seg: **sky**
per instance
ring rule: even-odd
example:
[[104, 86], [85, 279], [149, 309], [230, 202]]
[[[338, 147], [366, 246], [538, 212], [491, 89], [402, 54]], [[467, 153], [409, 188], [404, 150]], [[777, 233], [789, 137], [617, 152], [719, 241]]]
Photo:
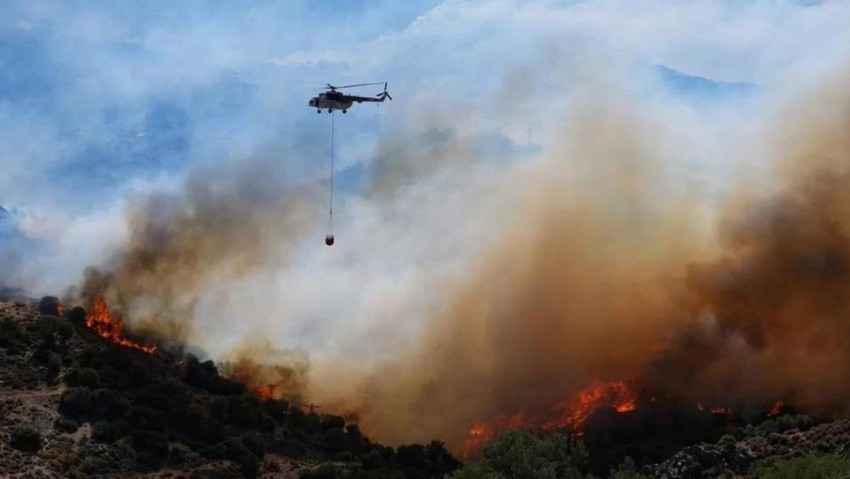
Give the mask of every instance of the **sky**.
[[[214, 281], [230, 263], [219, 263], [189, 294], [195, 326], [205, 331], [195, 339], [209, 350], [225, 351], [256, 330], [283, 347], [336, 354], [388, 356], [429, 318], [451, 280], [480, 265], [489, 239], [500, 235], [526, 177], [521, 168], [570, 150], [576, 130], [604, 144], [606, 128], [575, 130], [572, 123], [588, 104], [625, 112], [673, 139], [658, 148], [673, 173], [657, 181], [687, 189], [710, 204], [730, 188], [730, 181], [761, 171], [753, 148], [739, 141], [791, 85], [816, 82], [817, 74], [844, 60], [850, 49], [850, 3], [842, 1], [735, 0], [461, 1], [158, 1], [144, 2], [13, 0], [0, 4], [0, 207], [0, 286], [19, 287], [33, 295], [60, 294], [80, 281], [86, 266], [108, 267], [138, 232], [134, 214], [149, 198], [179, 198], [177, 209], [209, 197], [232, 223], [202, 224], [229, 239], [219, 227], [239, 228], [262, 244], [260, 259], [226, 289]], [[326, 85], [387, 81], [394, 101], [358, 105], [334, 118], [337, 197], [334, 212], [337, 246], [325, 248], [331, 116], [307, 107], [307, 101]], [[225, 214], [265, 217], [272, 197], [299, 198], [295, 215], [244, 224]], [[378, 334], [386, 348], [376, 353], [370, 343]], [[603, 180], [608, 157], [594, 159]], [[170, 202], [152, 214], [170, 217]], [[243, 322], [224, 322], [227, 316], [245, 315]], [[257, 306], [269, 300], [272, 317]], [[381, 87], [366, 87], [361, 94], [377, 94]], [[386, 327], [391, 318], [410, 318]]]
[[[433, 135], [471, 135], [481, 153], [502, 161], [538, 155], [562, 114], [561, 105], [580, 83], [604, 66], [616, 75], [632, 76], [614, 88], [679, 98], [685, 107], [709, 115], [711, 109], [732, 108], [742, 117], [764, 89], [779, 89], [791, 71], [815, 67], [846, 50], [850, 34], [844, 27], [850, 11], [846, 2], [709, 0], [696, 2], [628, 1], [475, 1], [377, 2], [352, 4], [327, 0], [295, 2], [147, 2], [143, 4], [106, 2], [11, 1], [0, 7], [0, 204], [11, 212], [4, 220], [4, 261], [17, 266], [4, 278], [38, 293], [59, 289], [102, 255], [104, 246], [121, 241], [127, 231], [121, 225], [127, 199], [154, 189], [178, 189], [190, 171], [207, 166], [232, 164], [256, 155], [271, 155], [286, 174], [286, 188], [328, 179], [329, 119], [306, 107], [307, 100], [329, 82], [339, 84], [387, 80], [395, 101], [379, 105], [359, 105], [337, 123], [337, 186], [356, 196], [381, 158], [379, 143], [389, 137], [413, 141]], [[20, 260], [22, 244], [57, 269], [48, 281], [38, 270], [45, 262]]]

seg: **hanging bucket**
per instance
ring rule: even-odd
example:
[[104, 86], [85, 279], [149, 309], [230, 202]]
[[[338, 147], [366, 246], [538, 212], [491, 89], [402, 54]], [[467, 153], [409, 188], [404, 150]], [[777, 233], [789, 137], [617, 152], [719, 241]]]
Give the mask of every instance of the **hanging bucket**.
[[325, 241], [325, 245], [330, 246], [334, 244], [334, 236], [332, 235], [326, 235]]

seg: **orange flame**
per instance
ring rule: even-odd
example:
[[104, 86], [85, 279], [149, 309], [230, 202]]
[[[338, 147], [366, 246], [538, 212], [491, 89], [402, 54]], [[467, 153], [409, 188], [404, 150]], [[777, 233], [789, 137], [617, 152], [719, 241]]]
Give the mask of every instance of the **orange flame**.
[[777, 416], [781, 413], [782, 409], [785, 405], [784, 402], [780, 402], [775, 403], [767, 414], [768, 417], [773, 417]]
[[254, 395], [263, 400], [275, 399], [274, 398], [273, 384], [265, 388], [261, 387], [252, 387], [248, 386], [248, 390]]
[[720, 414], [730, 416], [733, 414], [732, 409], [727, 407], [717, 407], [705, 406], [699, 401], [696, 406], [699, 411], [704, 411], [707, 409], [713, 414]]
[[557, 419], [546, 422], [542, 426], [544, 430], [567, 428], [579, 433], [588, 416], [595, 410], [605, 408], [612, 408], [620, 413], [636, 410], [636, 395], [632, 389], [626, 381], [614, 381], [606, 383], [594, 378], [588, 386], [581, 390], [572, 397], [558, 403], [554, 406], [553, 410], [561, 415]]
[[489, 442], [493, 435], [489, 428], [484, 423], [476, 423], [470, 428], [468, 437], [460, 447], [459, 450], [459, 456], [464, 459], [468, 458], [476, 452], [481, 450], [487, 442]]
[[[594, 378], [589, 385], [567, 398], [557, 402], [546, 412], [539, 414], [524, 410], [512, 415], [501, 415], [486, 423], [476, 423], [470, 429], [467, 438], [458, 449], [460, 458], [468, 458], [480, 451], [487, 442], [509, 429], [524, 428], [538, 428], [543, 430], [570, 429], [574, 435], [582, 435], [582, 428], [587, 417], [595, 410], [609, 408], [623, 414], [637, 409], [637, 395], [628, 381], [614, 381], [606, 383]], [[555, 419], [544, 419], [555, 416]]]
[[86, 325], [95, 331], [100, 336], [120, 345], [141, 350], [149, 354], [153, 354], [156, 350], [156, 346], [149, 346], [140, 344], [123, 337], [122, 332], [123, 326], [120, 320], [112, 315], [109, 311], [106, 302], [103, 297], [99, 297], [94, 300], [92, 310], [87, 316], [86, 321]]

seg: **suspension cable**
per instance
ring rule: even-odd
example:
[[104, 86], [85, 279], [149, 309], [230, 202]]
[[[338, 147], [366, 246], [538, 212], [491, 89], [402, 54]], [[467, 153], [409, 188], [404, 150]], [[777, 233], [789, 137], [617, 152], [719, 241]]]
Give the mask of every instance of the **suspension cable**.
[[326, 236], [326, 243], [328, 246], [332, 245], [334, 241], [333, 228], [333, 204], [334, 182], [334, 155], [335, 115], [332, 109], [331, 112], [331, 131], [330, 154], [330, 180], [329, 203], [328, 232]]

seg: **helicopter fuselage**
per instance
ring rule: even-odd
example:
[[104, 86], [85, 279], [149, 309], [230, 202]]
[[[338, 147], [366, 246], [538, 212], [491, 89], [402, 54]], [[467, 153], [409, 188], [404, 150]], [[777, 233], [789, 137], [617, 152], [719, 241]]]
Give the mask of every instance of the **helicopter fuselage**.
[[335, 110], [341, 110], [344, 112], [351, 107], [354, 102], [345, 95], [329, 95], [326, 93], [320, 93], [319, 95], [310, 99], [309, 106], [330, 111]]

